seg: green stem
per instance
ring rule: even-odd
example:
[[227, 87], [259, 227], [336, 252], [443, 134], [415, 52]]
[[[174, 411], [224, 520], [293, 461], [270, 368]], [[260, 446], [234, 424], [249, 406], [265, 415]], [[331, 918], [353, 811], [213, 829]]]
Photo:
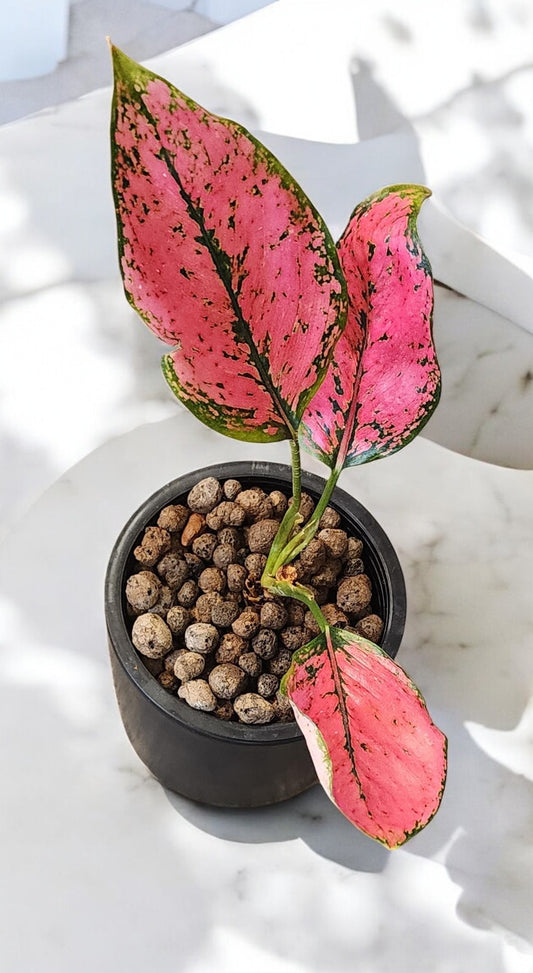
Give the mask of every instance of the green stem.
[[315, 599], [312, 591], [297, 582], [293, 583], [277, 577], [278, 572], [304, 549], [317, 531], [320, 519], [336, 486], [341, 470], [337, 469], [332, 470], [318, 503], [308, 523], [293, 537], [289, 540], [293, 527], [298, 521], [301, 498], [301, 472], [299, 447], [297, 440], [291, 440], [293, 480], [293, 499], [283, 518], [271, 548], [261, 581], [262, 586], [275, 594], [295, 599], [305, 604], [312, 614], [323, 634], [328, 628], [328, 624]]
[[292, 464], [292, 480], [293, 500], [287, 509], [271, 547], [264, 573], [265, 577], [275, 575], [274, 566], [280, 554], [283, 550], [292, 531], [299, 513], [301, 498], [301, 465], [299, 444], [297, 438], [290, 440]]
[[301, 459], [298, 438], [290, 440], [292, 467], [292, 488], [293, 498], [292, 505], [298, 513], [299, 512], [301, 500]]
[[304, 586], [297, 583], [293, 584], [289, 582], [268, 578], [266, 586], [272, 593], [295, 599], [305, 604], [312, 614], [319, 626], [321, 632], [325, 632], [328, 624], [312, 593]]
[[341, 472], [341, 469], [333, 469], [330, 474], [321, 497], [309, 521], [292, 539], [276, 552], [276, 556], [272, 561], [272, 567], [270, 572], [274, 577], [279, 568], [293, 560], [307, 545], [317, 531], [320, 519], [328, 504]]

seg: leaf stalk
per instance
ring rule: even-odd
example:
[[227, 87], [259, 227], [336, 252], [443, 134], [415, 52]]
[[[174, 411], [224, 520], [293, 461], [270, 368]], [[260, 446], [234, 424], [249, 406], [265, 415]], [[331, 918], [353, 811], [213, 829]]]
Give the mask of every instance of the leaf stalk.
[[273, 593], [292, 598], [304, 603], [312, 613], [323, 634], [328, 628], [328, 624], [315, 599], [312, 591], [303, 585], [280, 576], [284, 567], [297, 557], [300, 552], [305, 549], [317, 531], [321, 517], [328, 504], [341, 472], [338, 468], [332, 470], [316, 507], [309, 521], [304, 527], [291, 537], [294, 529], [302, 519], [299, 509], [301, 501], [301, 466], [299, 445], [296, 439], [291, 439], [293, 499], [282, 520], [276, 536], [271, 547], [261, 581], [262, 586]]

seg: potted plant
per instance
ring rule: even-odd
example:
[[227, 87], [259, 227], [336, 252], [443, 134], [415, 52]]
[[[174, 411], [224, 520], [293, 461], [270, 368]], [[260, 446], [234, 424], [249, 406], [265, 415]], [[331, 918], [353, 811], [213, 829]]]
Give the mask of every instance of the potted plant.
[[[361, 830], [389, 847], [396, 847], [427, 824], [440, 804], [446, 773], [446, 738], [432, 722], [420, 692], [393, 659], [403, 630], [404, 592], [397, 557], [374, 519], [336, 486], [342, 469], [378, 459], [406, 445], [420, 430], [439, 401], [440, 376], [431, 334], [433, 297], [431, 271], [417, 234], [416, 219], [428, 189], [410, 185], [387, 187], [357, 205], [337, 247], [316, 209], [283, 166], [244, 127], [211, 114], [167, 82], [112, 48], [115, 78], [111, 128], [113, 183], [121, 268], [126, 296], [148, 326], [173, 349], [162, 357], [163, 373], [172, 391], [201, 422], [230, 437], [260, 443], [287, 439], [291, 450], [292, 474], [258, 463], [244, 469], [204, 470], [164, 487], [127, 523], [111, 559], [106, 586], [106, 607], [115, 684], [126, 729], [136, 749], [162, 782], [199, 800], [237, 806], [265, 803], [299, 792], [318, 778], [335, 804]], [[255, 702], [235, 663], [216, 664], [207, 680], [184, 665], [201, 666], [214, 650], [201, 610], [230, 612], [232, 633], [241, 632], [235, 612], [242, 594], [251, 625], [255, 601], [283, 610], [284, 601], [304, 613], [297, 646], [289, 656], [276, 704], [289, 703], [298, 725], [271, 721], [273, 711]], [[245, 531], [255, 571], [242, 565], [246, 552], [234, 550], [241, 593], [222, 611], [219, 594], [231, 586], [218, 565], [207, 569], [218, 590], [200, 608], [174, 605], [171, 585], [161, 605], [156, 561], [164, 581], [173, 549], [194, 574], [203, 558], [187, 548], [193, 536], [200, 554], [221, 531]], [[341, 573], [333, 604], [325, 605], [316, 570], [309, 584], [309, 557], [323, 550]], [[301, 473], [300, 444], [329, 468], [327, 482]], [[175, 671], [156, 682], [133, 646], [151, 659], [171, 656]], [[234, 700], [217, 715], [213, 672], [226, 666], [224, 677], [237, 682], [219, 701]], [[132, 572], [141, 594], [132, 630], [124, 584]], [[386, 629], [381, 649], [370, 622], [364, 627], [365, 606], [381, 610]], [[352, 555], [357, 559], [363, 534], [369, 560], [363, 569], [345, 570], [350, 534]], [[280, 781], [277, 789], [264, 783], [271, 774]], [[224, 797], [216, 797], [222, 774]]]

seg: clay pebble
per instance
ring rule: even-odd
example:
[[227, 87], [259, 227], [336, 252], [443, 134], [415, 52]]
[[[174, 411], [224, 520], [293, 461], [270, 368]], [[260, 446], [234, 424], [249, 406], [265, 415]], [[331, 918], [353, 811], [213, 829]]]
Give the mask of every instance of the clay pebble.
[[383, 620], [375, 614], [369, 614], [355, 624], [355, 630], [357, 633], [375, 644], [379, 643], [383, 633], [384, 625]]
[[233, 501], [223, 501], [206, 515], [206, 523], [211, 530], [217, 531], [224, 527], [230, 526], [239, 527], [243, 525], [246, 517], [245, 512], [242, 507]]
[[235, 634], [240, 636], [245, 639], [253, 637], [258, 631], [260, 627], [260, 621], [259, 614], [255, 611], [251, 609], [245, 609], [232, 624], [232, 629]]
[[191, 614], [189, 610], [181, 605], [175, 605], [168, 611], [166, 620], [169, 627], [174, 634], [181, 635], [191, 622]]
[[201, 675], [205, 668], [205, 657], [199, 653], [194, 651], [186, 651], [179, 654], [175, 662], [173, 672], [177, 678], [184, 682], [195, 679]]
[[137, 561], [144, 566], [150, 568], [154, 566], [164, 553], [170, 550], [171, 540], [169, 532], [166, 530], [157, 526], [151, 526], [146, 528], [140, 545], [135, 548], [134, 552], [134, 556]]
[[[260, 586], [269, 548], [290, 501], [280, 490], [267, 493], [260, 487], [243, 487], [239, 480], [220, 481], [208, 476], [193, 487], [186, 503], [169, 504], [161, 510], [155, 525], [146, 528], [135, 551], [140, 568], [127, 579], [125, 590], [133, 641], [147, 668], [167, 691], [178, 694], [188, 705], [214, 714], [219, 719], [254, 723], [294, 720], [292, 708], [280, 689], [280, 681], [291, 666], [293, 654], [319, 631], [313, 616], [300, 601], [278, 597]], [[373, 610], [371, 584], [365, 572], [362, 542], [343, 531], [340, 517], [332, 507], [321, 516], [319, 532], [292, 563], [297, 579], [309, 587], [329, 624], [341, 626], [379, 644], [384, 623]], [[305, 521], [315, 508], [311, 497], [303, 493], [300, 511]]]
[[214, 667], [209, 674], [209, 683], [210, 687], [217, 697], [221, 699], [232, 699], [237, 696], [242, 689], [246, 679], [245, 674], [239, 666], [229, 663], [223, 663]]
[[236, 479], [232, 479], [230, 478], [224, 482], [223, 488], [223, 492], [226, 499], [230, 501], [234, 501], [242, 489], [241, 483]]
[[206, 712], [211, 712], [216, 709], [217, 703], [216, 698], [208, 684], [205, 680], [197, 679], [183, 683], [178, 690], [179, 697], [185, 700], [191, 708]]
[[215, 656], [217, 662], [222, 663], [227, 662], [236, 663], [246, 650], [247, 646], [247, 642], [233, 632], [229, 632], [224, 634], [217, 648]]
[[189, 577], [189, 570], [186, 561], [181, 557], [175, 553], [168, 553], [160, 559], [157, 565], [157, 570], [159, 574], [165, 581], [167, 585], [173, 589], [179, 589]]
[[288, 614], [285, 607], [274, 602], [267, 602], [261, 607], [260, 618], [260, 623], [263, 628], [270, 629], [276, 631], [281, 629], [287, 624]]
[[146, 570], [137, 573], [129, 577], [126, 586], [126, 597], [128, 602], [135, 611], [143, 612], [147, 612], [158, 600], [161, 588], [161, 583], [157, 577], [153, 572]]
[[135, 620], [132, 630], [132, 642], [139, 653], [150, 658], [162, 658], [172, 647], [172, 634], [166, 622], [158, 614], [146, 613], [141, 615]]
[[253, 651], [247, 652], [239, 656], [238, 660], [238, 664], [241, 670], [252, 678], [256, 678], [262, 673], [262, 662], [258, 655]]
[[265, 519], [252, 524], [248, 532], [248, 545], [252, 553], [258, 553], [267, 555], [278, 530], [279, 526], [279, 521], [272, 519]]
[[186, 525], [190, 512], [185, 505], [180, 504], [175, 505], [170, 505], [162, 509], [157, 520], [157, 525], [171, 533], [181, 532]]
[[216, 649], [219, 639], [219, 633], [214, 625], [207, 623], [198, 622], [192, 624], [185, 630], [184, 637], [184, 641], [186, 646], [189, 650], [203, 654], [208, 654]]
[[362, 574], [348, 577], [341, 581], [337, 593], [337, 604], [340, 609], [349, 613], [357, 613], [368, 607], [371, 601], [372, 594], [371, 583], [367, 575]]
[[234, 702], [234, 708], [241, 721], [248, 724], [262, 724], [271, 722], [274, 716], [274, 708], [272, 704], [258, 694], [252, 693], [246, 693], [236, 698]]
[[207, 514], [222, 500], [223, 490], [219, 481], [213, 477], [207, 477], [196, 483], [189, 493], [187, 499], [187, 504], [190, 510], [196, 513]]
[[273, 697], [279, 688], [279, 679], [274, 673], [263, 673], [259, 675], [257, 682], [257, 690], [258, 694], [266, 698]]

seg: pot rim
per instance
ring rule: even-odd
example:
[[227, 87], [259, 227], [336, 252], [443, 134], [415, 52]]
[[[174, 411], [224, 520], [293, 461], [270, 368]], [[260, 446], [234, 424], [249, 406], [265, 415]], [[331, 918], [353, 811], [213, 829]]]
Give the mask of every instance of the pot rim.
[[[176, 721], [201, 734], [234, 742], [255, 744], [290, 743], [303, 736], [296, 722], [250, 725], [220, 720], [211, 714], [196, 710], [165, 690], [143, 664], [131, 641], [124, 615], [124, 578], [128, 560], [140, 534], [164, 506], [177, 501], [180, 496], [187, 494], [195, 483], [207, 476], [225, 479], [282, 481], [290, 486], [292, 482], [292, 469], [286, 464], [252, 460], [213, 464], [180, 476], [157, 490], [141, 504], [124, 525], [112, 549], [105, 577], [105, 613], [109, 641], [122, 667], [139, 690], [170, 720]], [[366, 508], [342, 488], [336, 487], [329, 503], [346, 519], [356, 521], [358, 531], [366, 549], [373, 551], [373, 558], [379, 560], [390, 597], [381, 647], [392, 657], [396, 655], [403, 633], [406, 614], [406, 595], [403, 574], [396, 552], [380, 524]], [[313, 494], [322, 492], [326, 480], [302, 469], [302, 489]]]

